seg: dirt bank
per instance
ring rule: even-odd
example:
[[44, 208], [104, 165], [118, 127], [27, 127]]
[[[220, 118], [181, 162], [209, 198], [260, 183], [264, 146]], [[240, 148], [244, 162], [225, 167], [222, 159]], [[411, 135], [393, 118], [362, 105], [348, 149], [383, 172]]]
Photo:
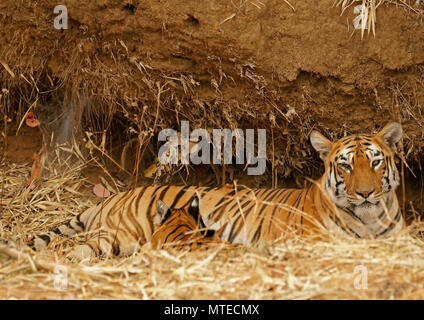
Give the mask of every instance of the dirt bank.
[[154, 153], [158, 146], [156, 134], [162, 128], [179, 128], [180, 120], [189, 119], [191, 128], [266, 128], [268, 135], [268, 159], [274, 166], [268, 165], [269, 176], [272, 170], [281, 177], [293, 174], [314, 175], [320, 164], [307, 139], [312, 128], [317, 128], [334, 139], [346, 133], [375, 131], [390, 120], [402, 121], [405, 132], [405, 149], [412, 168], [421, 163], [423, 140], [423, 105], [424, 31], [422, 18], [416, 11], [423, 9], [422, 5], [413, 10], [385, 3], [377, 9], [375, 37], [366, 33], [363, 39], [353, 26], [354, 6], [349, 7], [341, 16], [341, 7], [333, 7], [333, 1], [290, 1], [295, 10], [283, 1], [242, 1], [236, 4], [216, 1], [188, 2], [184, 0], [162, 1], [105, 1], [101, 0], [63, 1], [69, 14], [68, 30], [57, 30], [53, 26], [55, 1], [37, 1], [22, 5], [16, 1], [4, 0], [0, 5], [0, 59], [9, 69], [0, 66], [0, 85], [9, 91], [2, 96], [2, 107], [8, 116], [19, 120], [34, 102], [35, 111], [44, 104], [82, 114], [82, 129], [91, 131], [100, 142], [102, 131], [107, 129], [109, 150], [122, 150], [125, 141], [142, 133], [144, 144], [151, 143]]

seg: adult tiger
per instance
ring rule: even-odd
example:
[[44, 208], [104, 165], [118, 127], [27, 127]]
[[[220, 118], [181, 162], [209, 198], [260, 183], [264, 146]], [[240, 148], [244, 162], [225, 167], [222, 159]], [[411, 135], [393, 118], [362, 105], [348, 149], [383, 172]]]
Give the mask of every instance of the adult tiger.
[[399, 176], [394, 161], [395, 144], [402, 138], [402, 129], [399, 123], [390, 123], [374, 136], [368, 134], [347, 136], [334, 142], [330, 141], [317, 131], [313, 131], [310, 137], [312, 145], [319, 153], [325, 165], [325, 171], [322, 177], [306, 189], [250, 189], [245, 187], [229, 186], [218, 188], [183, 186], [155, 186], [141, 187], [117, 194], [78, 215], [66, 225], [35, 239], [35, 248], [45, 247], [57, 234], [71, 235], [77, 232], [98, 230], [82, 245], [76, 247], [73, 254], [79, 257], [85, 257], [95, 254], [131, 254], [141, 245], [150, 240], [154, 231], [159, 227], [154, 221], [157, 214], [155, 205], [159, 199], [172, 208], [184, 207], [188, 205], [196, 192], [201, 198], [200, 211], [203, 221], [209, 229], [221, 230], [221, 239], [234, 243], [248, 244], [255, 243], [269, 243], [290, 236], [293, 231], [299, 234], [316, 234], [322, 229], [335, 233], [358, 238], [372, 238], [391, 235], [400, 230], [404, 224], [395, 191], [399, 184]]
[[156, 223], [161, 226], [153, 233], [150, 243], [151, 241], [151, 247], [157, 249], [169, 246], [173, 247], [195, 249], [199, 247], [207, 247], [209, 245], [223, 243], [220, 240], [216, 231], [212, 229], [206, 229], [205, 225], [199, 213], [199, 200], [196, 194], [191, 201], [189, 208], [170, 209], [163, 201], [158, 200], [157, 207]]

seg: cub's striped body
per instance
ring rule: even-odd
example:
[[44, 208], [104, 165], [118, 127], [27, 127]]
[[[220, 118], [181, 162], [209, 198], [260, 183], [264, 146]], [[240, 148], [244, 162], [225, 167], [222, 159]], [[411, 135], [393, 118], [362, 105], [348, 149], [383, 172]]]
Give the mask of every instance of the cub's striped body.
[[394, 149], [402, 134], [401, 126], [395, 122], [386, 126], [377, 135], [352, 135], [332, 143], [319, 133], [315, 131], [311, 133], [311, 143], [319, 153], [325, 165], [325, 171], [322, 177], [305, 189], [251, 189], [240, 186], [228, 186], [221, 188], [214, 188], [182, 186], [157, 186], [141, 187], [117, 194], [77, 216], [66, 225], [36, 239], [34, 244], [37, 249], [43, 247], [58, 234], [71, 235], [81, 231], [97, 231], [82, 245], [75, 248], [74, 252], [79, 258], [97, 254], [131, 254], [141, 245], [151, 240], [153, 232], [159, 227], [155, 222], [158, 214], [156, 208], [158, 200], [162, 201], [170, 208], [182, 208], [188, 206], [194, 195], [198, 194], [200, 201], [200, 215], [207, 228], [219, 230], [220, 239], [233, 243], [249, 244], [256, 243], [270, 243], [284, 239], [294, 234], [307, 235], [317, 235], [324, 230], [334, 233], [359, 238], [369, 238], [392, 235], [402, 228], [403, 223], [395, 190], [399, 184], [398, 172], [394, 162]]

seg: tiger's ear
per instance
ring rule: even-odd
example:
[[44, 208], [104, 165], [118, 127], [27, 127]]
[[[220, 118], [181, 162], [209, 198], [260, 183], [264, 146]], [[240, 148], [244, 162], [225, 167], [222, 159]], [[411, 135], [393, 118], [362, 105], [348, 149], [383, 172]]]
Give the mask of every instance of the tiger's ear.
[[199, 199], [197, 195], [196, 194], [193, 198], [191, 203], [188, 209], [189, 213], [195, 218], [197, 219], [199, 216]]
[[313, 147], [319, 154], [321, 159], [324, 161], [326, 160], [330, 151], [332, 147], [332, 142], [325, 137], [320, 133], [317, 131], [313, 130], [310, 135], [310, 140]]
[[396, 145], [400, 140], [402, 138], [403, 132], [402, 128], [400, 124], [396, 122], [391, 122], [386, 125], [380, 132], [376, 134], [376, 137], [379, 137], [389, 148], [394, 149]]
[[170, 215], [170, 210], [166, 204], [163, 201], [159, 200], [157, 202], [157, 214], [154, 219], [154, 223], [156, 224], [160, 224], [164, 219], [165, 217]]
[[199, 202], [200, 202], [198, 197], [197, 194], [193, 197], [193, 198], [191, 203], [188, 209], [189, 214], [194, 218], [200, 228], [205, 228], [206, 226], [199, 212]]

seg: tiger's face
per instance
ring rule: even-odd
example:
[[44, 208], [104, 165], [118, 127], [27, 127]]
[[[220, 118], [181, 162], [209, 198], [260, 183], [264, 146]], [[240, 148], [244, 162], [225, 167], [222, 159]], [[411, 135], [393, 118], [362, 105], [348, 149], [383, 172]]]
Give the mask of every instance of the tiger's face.
[[311, 132], [311, 142], [313, 146], [319, 153], [325, 164], [325, 173], [322, 181], [325, 189], [337, 207], [355, 213], [359, 218], [372, 219], [390, 206], [390, 200], [399, 184], [399, 175], [394, 160], [394, 152], [395, 146], [402, 136], [402, 129], [399, 123], [390, 123], [375, 135], [351, 135], [334, 142], [330, 141], [316, 131]]

